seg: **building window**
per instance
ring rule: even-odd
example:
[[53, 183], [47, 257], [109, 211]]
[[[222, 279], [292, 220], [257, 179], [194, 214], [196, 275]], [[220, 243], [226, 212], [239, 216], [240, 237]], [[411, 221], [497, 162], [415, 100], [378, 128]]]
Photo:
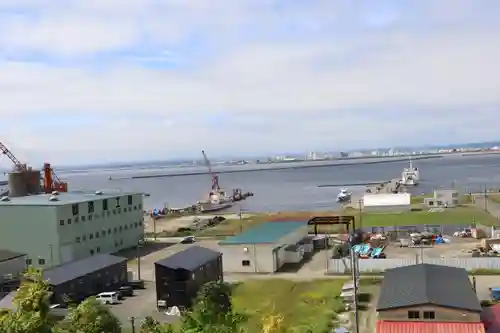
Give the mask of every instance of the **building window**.
[[111, 228], [109, 228], [108, 230], [108, 234], [109, 236], [112, 232]]
[[93, 238], [93, 234], [90, 234], [89, 237], [90, 240], [94, 239]]
[[32, 265], [32, 259], [26, 259], [26, 265], [28, 266]]
[[96, 238], [99, 238], [99, 232], [96, 232], [95, 235]]
[[250, 261], [248, 260], [243, 260], [242, 262], [242, 266], [250, 266]]
[[83, 235], [82, 237], [82, 241], [86, 241], [86, 235]]
[[106, 231], [104, 228], [101, 232], [101, 234], [103, 237], [106, 236]]
[[41, 258], [38, 259], [38, 264], [41, 265], [45, 265], [45, 259]]
[[130, 206], [133, 204], [133, 199], [132, 195], [128, 195], [127, 199], [129, 207]]
[[60, 220], [59, 223], [62, 227], [64, 224], [64, 220]]
[[84, 222], [86, 218], [85, 216], [81, 216], [81, 221]]
[[78, 204], [73, 204], [72, 207], [72, 212], [73, 216], [75, 216], [79, 215], [79, 209]]
[[103, 205], [103, 210], [106, 211], [108, 210], [108, 200], [106, 199], [104, 199], [102, 203]]
[[89, 252], [90, 252], [90, 255], [94, 255], [94, 250], [91, 249]]
[[70, 218], [69, 220], [68, 218], [67, 223], [69, 225], [72, 223]]
[[81, 241], [80, 237], [76, 237], [76, 240], [75, 238], [76, 243], [80, 243]]
[[127, 208], [126, 207], [122, 210], [125, 212], [127, 212]]
[[139, 204], [138, 207], [139, 210], [142, 209], [142, 204]]
[[96, 252], [99, 253], [100, 253], [100, 247], [97, 247]]
[[116, 199], [116, 208], [119, 208], [120, 206], [120, 199], [118, 196]]
[[418, 311], [408, 311], [408, 318], [411, 319], [420, 319], [420, 312]]
[[137, 206], [135, 206], [133, 207], [134, 211], [137, 210]]
[[112, 213], [113, 211], [113, 215], [116, 215], [116, 209], [113, 209]]
[[435, 312], [433, 311], [424, 311], [423, 314], [424, 319], [435, 319]]
[[88, 213], [90, 214], [94, 213], [94, 203], [95, 202], [91, 201], [89, 202], [88, 203]]
[[79, 219], [79, 218], [77, 215], [74, 219], [75, 223], [78, 223]]
[[88, 215], [88, 220], [91, 221], [93, 217], [92, 215]]

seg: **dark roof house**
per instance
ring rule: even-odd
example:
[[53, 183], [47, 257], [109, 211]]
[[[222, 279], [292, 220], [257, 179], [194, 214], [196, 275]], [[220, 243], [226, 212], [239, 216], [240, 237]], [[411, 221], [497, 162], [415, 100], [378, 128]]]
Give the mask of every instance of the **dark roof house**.
[[464, 269], [446, 266], [428, 264], [423, 264], [395, 268], [386, 271], [384, 277], [377, 306], [377, 311], [382, 311], [424, 305], [432, 305], [441, 307], [480, 313], [482, 310], [480, 303], [469, 279], [468, 272]]
[[213, 260], [221, 256], [222, 254], [218, 252], [199, 246], [194, 245], [190, 247], [183, 251], [176, 253], [171, 256], [156, 262], [155, 264], [161, 266], [172, 269], [183, 269], [188, 271], [192, 271], [202, 266], [208, 262]]
[[50, 285], [56, 286], [71, 281], [114, 265], [126, 262], [126, 258], [115, 256], [108, 254], [100, 254], [91, 256], [84, 259], [57, 266], [49, 269], [43, 272], [43, 278], [47, 280]]

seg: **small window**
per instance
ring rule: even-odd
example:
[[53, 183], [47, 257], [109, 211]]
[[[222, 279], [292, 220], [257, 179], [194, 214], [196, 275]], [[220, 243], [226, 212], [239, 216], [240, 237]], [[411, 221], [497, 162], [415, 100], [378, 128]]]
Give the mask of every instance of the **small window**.
[[424, 311], [423, 314], [424, 319], [435, 319], [435, 312], [433, 311]]
[[139, 204], [138, 207], [138, 209], [142, 209], [142, 204]]
[[74, 219], [75, 223], [78, 223], [79, 222], [79, 218], [77, 215]]
[[60, 220], [59, 223], [62, 227], [63, 226], [65, 221], [64, 220]]
[[96, 232], [95, 234], [95, 238], [99, 238], [99, 232]]
[[250, 266], [250, 261], [248, 260], [243, 260], [242, 262], [242, 266]]
[[38, 264], [41, 265], [45, 265], [45, 259], [41, 258], [38, 259]]
[[128, 203], [129, 206], [133, 204], [133, 199], [132, 195], [128, 195], [127, 199]]
[[108, 235], [112, 233], [112, 231], [110, 227], [108, 230]]
[[90, 252], [90, 255], [94, 255], [94, 250], [91, 249], [89, 252]]
[[85, 216], [81, 216], [81, 220], [83, 223], [86, 219], [86, 217]]
[[73, 216], [75, 216], [79, 215], [79, 209], [78, 204], [73, 204], [72, 207], [72, 212]]
[[106, 236], [106, 231], [104, 228], [101, 232], [101, 234], [103, 237]]
[[30, 266], [31, 264], [32, 266], [32, 259], [26, 259], [26, 265]]
[[420, 312], [418, 311], [408, 311], [408, 318], [411, 319], [419, 319], [420, 317]]
[[75, 241], [77, 242], [75, 243], [80, 243], [81, 242], [81, 238], [80, 237], [76, 237]]
[[95, 202], [91, 201], [89, 202], [88, 203], [88, 213], [90, 214], [94, 213], [94, 203]]
[[68, 219], [67, 222], [68, 225], [72, 224], [72, 223], [71, 219]]
[[94, 234], [90, 234], [89, 237], [90, 240], [92, 240], [94, 236], [92, 235]]
[[137, 210], [137, 206], [135, 206], [133, 207], [134, 211]]
[[108, 210], [108, 200], [106, 199], [104, 199], [102, 203], [103, 205], [103, 210], [106, 211]]
[[116, 215], [117, 211], [116, 213], [116, 209], [113, 209], [112, 213], [113, 211], [113, 215]]
[[116, 199], [116, 208], [119, 208], [120, 206], [120, 199], [118, 196]]
[[88, 215], [88, 220], [91, 221], [93, 217], [93, 215]]
[[127, 212], [127, 208], [126, 207], [122, 210], [125, 212]]
[[100, 251], [100, 247], [97, 247], [96, 251], [98, 252], [96, 253], [100, 253], [101, 249]]

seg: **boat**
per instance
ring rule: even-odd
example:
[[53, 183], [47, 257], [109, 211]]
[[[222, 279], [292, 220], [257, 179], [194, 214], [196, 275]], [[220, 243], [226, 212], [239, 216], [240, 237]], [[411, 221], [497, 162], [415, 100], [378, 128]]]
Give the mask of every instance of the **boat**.
[[210, 202], [206, 202], [204, 203], [200, 203], [199, 206], [199, 211], [203, 213], [220, 211], [226, 209], [230, 208], [234, 205], [233, 204], [232, 202], [218, 203]]
[[339, 194], [337, 196], [337, 202], [349, 202], [351, 199], [352, 193], [348, 191], [348, 190], [344, 188], [345, 189], [341, 189]]
[[401, 185], [406, 186], [417, 186], [419, 182], [419, 169], [415, 167], [413, 167], [412, 162], [411, 155], [409, 158], [409, 167], [403, 169], [401, 181]]

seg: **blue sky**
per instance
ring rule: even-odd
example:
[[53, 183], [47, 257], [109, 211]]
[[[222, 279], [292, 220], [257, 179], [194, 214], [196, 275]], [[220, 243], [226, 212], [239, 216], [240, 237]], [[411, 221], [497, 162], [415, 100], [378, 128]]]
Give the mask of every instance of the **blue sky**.
[[45, 160], [66, 164], [186, 157], [197, 157], [203, 148], [212, 156], [234, 154], [258, 154], [264, 152], [355, 149], [367, 147], [498, 140], [498, 118], [500, 103], [500, 42], [500, 2], [475, 0], [354, 1], [335, 0], [1, 0], [0, 5], [0, 61], [1, 139], [22, 159], [36, 164]]

